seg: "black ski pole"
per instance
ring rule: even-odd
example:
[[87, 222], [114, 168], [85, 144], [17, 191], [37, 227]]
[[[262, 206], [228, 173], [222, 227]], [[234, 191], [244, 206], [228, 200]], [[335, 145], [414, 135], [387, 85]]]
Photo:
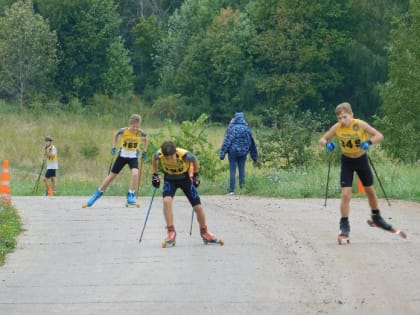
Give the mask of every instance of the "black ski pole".
[[[192, 186], [193, 185], [192, 181], [193, 181], [194, 168], [192, 163], [190, 163], [189, 172], [189, 177], [191, 181]], [[192, 230], [194, 218], [194, 209], [193, 207], [191, 215], [190, 232], [190, 237], [192, 234]]]
[[141, 233], [139, 240], [139, 243], [141, 243], [143, 235], [148, 219], [152, 205], [155, 195], [157, 188], [154, 188], [153, 191], [151, 199], [146, 216]]
[[328, 169], [327, 176], [326, 188], [325, 195], [324, 207], [326, 207], [327, 203], [328, 191], [329, 185], [330, 171], [331, 167], [332, 153], [329, 153]]
[[43, 159], [43, 160], [39, 174], [36, 182], [33, 189], [33, 194], [38, 192], [38, 189], [41, 175], [46, 162], [46, 159]]
[[111, 171], [114, 159], [114, 156], [112, 156], [111, 159], [108, 170], [108, 176], [111, 172]]
[[190, 231], [190, 237], [192, 234], [192, 230], [194, 218], [194, 209], [193, 207], [191, 216]]
[[379, 183], [386, 200], [387, 200], [388, 205], [391, 206], [391, 204], [388, 198], [381, 181], [379, 177], [375, 167], [369, 155], [368, 154], [368, 158], [371, 166], [374, 171], [375, 175]]
[[142, 173], [143, 167], [143, 162], [142, 158], [140, 162], [139, 173], [138, 177], [137, 190], [136, 195], [139, 196], [139, 192], [141, 184]]

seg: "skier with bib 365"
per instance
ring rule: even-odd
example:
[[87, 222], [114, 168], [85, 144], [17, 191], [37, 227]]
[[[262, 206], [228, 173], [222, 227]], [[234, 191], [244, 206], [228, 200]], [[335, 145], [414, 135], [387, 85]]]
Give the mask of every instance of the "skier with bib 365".
[[114, 134], [111, 149], [111, 154], [114, 155], [117, 153], [116, 145], [119, 137], [121, 137], [121, 146], [118, 152], [118, 156], [115, 161], [109, 174], [87, 202], [86, 206], [90, 207], [101, 197], [108, 186], [116, 177], [126, 164], [128, 164], [131, 171], [131, 178], [129, 188], [127, 195], [127, 205], [137, 205], [135, 193], [138, 186], [139, 168], [138, 158], [140, 151], [140, 146], [142, 146], [141, 160], [146, 161], [147, 145], [147, 135], [144, 131], [140, 129], [141, 121], [141, 116], [137, 114], [133, 114], [130, 118], [128, 127], [121, 128]]

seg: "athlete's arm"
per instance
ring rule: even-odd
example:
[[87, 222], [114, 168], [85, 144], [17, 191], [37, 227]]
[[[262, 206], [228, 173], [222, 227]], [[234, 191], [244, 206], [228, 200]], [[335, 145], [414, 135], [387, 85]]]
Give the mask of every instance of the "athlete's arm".
[[361, 120], [360, 123], [360, 125], [362, 128], [364, 130], [371, 136], [369, 140], [373, 143], [371, 144], [376, 144], [382, 141], [383, 139], [383, 135], [376, 129], [371, 126], [366, 122]]
[[319, 142], [322, 147], [325, 147], [326, 143], [335, 136], [337, 129], [339, 125], [339, 123], [336, 123], [320, 138]]

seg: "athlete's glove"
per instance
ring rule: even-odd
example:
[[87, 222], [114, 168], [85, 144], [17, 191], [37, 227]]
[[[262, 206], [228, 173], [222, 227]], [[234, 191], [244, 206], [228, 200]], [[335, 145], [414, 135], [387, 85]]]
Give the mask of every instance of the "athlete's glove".
[[332, 142], [328, 142], [327, 141], [326, 146], [327, 151], [332, 152], [335, 148], [335, 144]]
[[152, 183], [153, 187], [158, 188], [160, 187], [160, 179], [158, 174], [157, 173], [153, 173], [152, 178]]
[[220, 160], [224, 160], [225, 156], [225, 153], [222, 151], [220, 151], [219, 158]]
[[372, 144], [371, 140], [367, 140], [369, 141], [362, 142], [361, 145], [360, 145], [363, 150], [367, 151]]
[[198, 172], [194, 172], [193, 174], [192, 181], [195, 187], [198, 187], [199, 186], [201, 182], [200, 181]]
[[112, 150], [110, 151], [111, 155], [114, 155], [116, 152], [116, 148], [114, 147], [110, 149]]
[[143, 152], [141, 156], [141, 158], [145, 163], [147, 158], [147, 153], [145, 152]]

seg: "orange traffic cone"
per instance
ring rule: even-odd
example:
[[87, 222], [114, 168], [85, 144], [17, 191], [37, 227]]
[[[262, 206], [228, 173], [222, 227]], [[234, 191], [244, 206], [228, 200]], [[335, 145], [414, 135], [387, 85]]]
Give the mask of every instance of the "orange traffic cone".
[[4, 202], [8, 204], [11, 204], [10, 192], [10, 181], [9, 166], [9, 162], [10, 161], [6, 160], [3, 163], [3, 170], [0, 177], [0, 201]]
[[48, 185], [47, 190], [47, 195], [49, 196], [53, 196], [53, 192], [51, 186]]
[[365, 190], [363, 184], [359, 178], [358, 181], [358, 193], [361, 194], [365, 193]]

